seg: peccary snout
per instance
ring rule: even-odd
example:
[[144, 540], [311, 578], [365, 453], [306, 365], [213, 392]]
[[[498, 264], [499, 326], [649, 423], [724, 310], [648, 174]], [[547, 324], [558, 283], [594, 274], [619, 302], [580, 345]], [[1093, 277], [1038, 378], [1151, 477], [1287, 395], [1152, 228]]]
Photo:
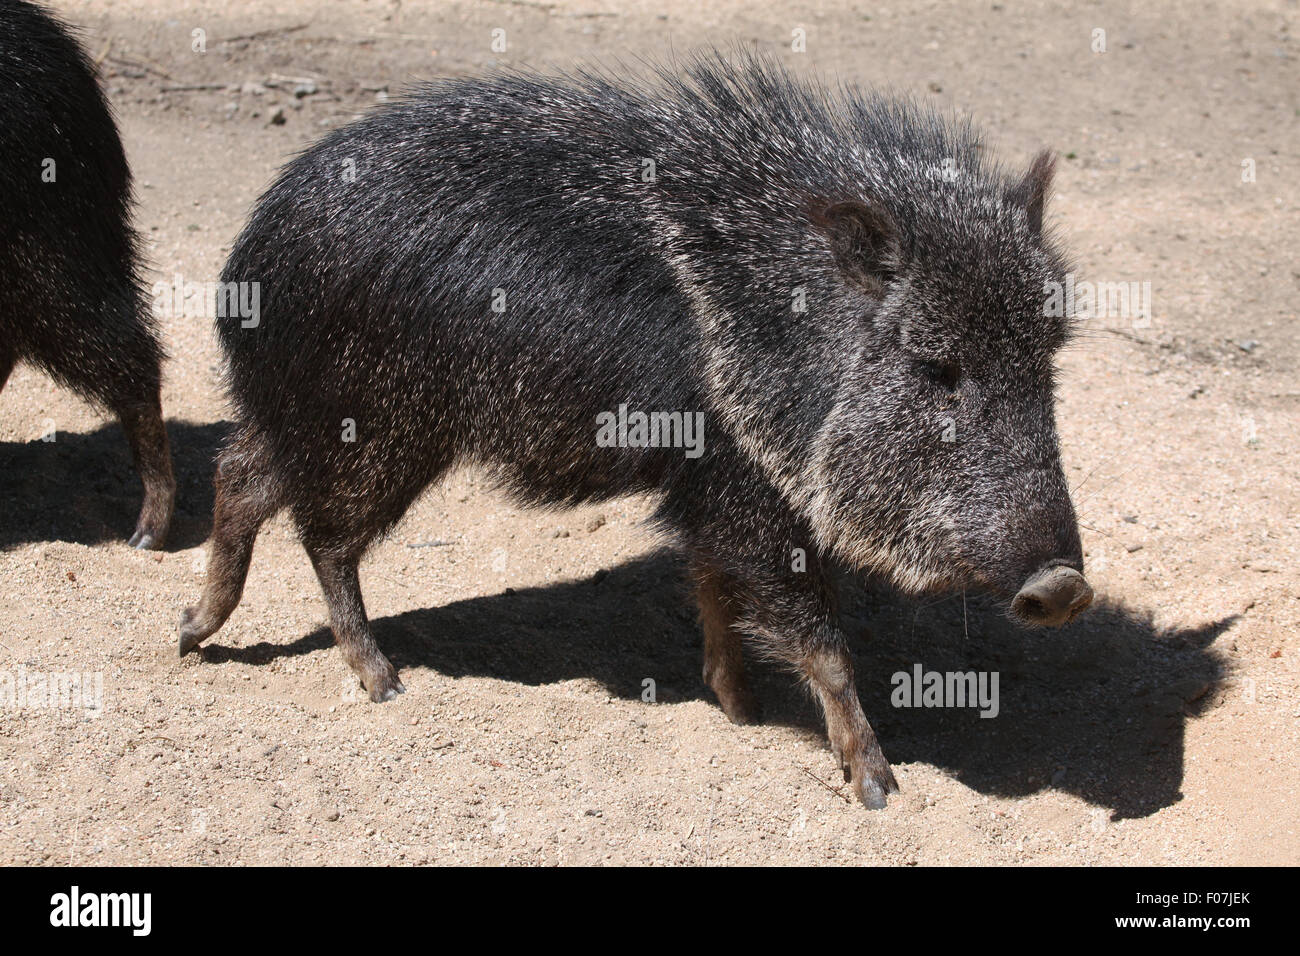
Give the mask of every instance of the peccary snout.
[[1015, 618], [1023, 624], [1033, 627], [1056, 627], [1069, 622], [1089, 606], [1093, 598], [1093, 590], [1080, 572], [1068, 566], [1058, 565], [1041, 569], [1030, 577], [1013, 599], [1011, 609]]

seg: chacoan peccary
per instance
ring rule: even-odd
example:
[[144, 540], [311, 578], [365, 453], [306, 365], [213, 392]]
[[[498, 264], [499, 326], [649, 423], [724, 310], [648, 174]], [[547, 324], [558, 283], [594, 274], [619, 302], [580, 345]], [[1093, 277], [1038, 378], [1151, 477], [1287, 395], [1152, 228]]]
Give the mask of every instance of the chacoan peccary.
[[[181, 655], [215, 632], [238, 604], [259, 525], [288, 507], [325, 592], [337, 645], [376, 702], [405, 689], [367, 625], [357, 562], [429, 485], [461, 461], [488, 468], [519, 500], [553, 508], [641, 492], [658, 496], [657, 521], [687, 554], [696, 584], [704, 639], [704, 677], [732, 721], [751, 722], [759, 712], [742, 668], [741, 642], [790, 666], [822, 705], [833, 750], [862, 802], [876, 808], [898, 787], [860, 704], [827, 573], [831, 561], [919, 593], [981, 586], [1005, 597], [1010, 614], [1028, 625], [1061, 625], [1090, 603], [1076, 521], [1059, 460], [1054, 414], [1054, 357], [1069, 333], [1066, 319], [1044, 315], [1044, 287], [1067, 269], [1041, 225], [1053, 164], [1046, 154], [1012, 178], [984, 159], [972, 130], [912, 104], [798, 80], [763, 57], [708, 54], [642, 82], [586, 73], [556, 79], [523, 74], [435, 82], [329, 135], [289, 165], [259, 203], [225, 266], [224, 283], [260, 283], [260, 321], [219, 320], [238, 429], [220, 456], [209, 574], [201, 602], [182, 616]], [[647, 437], [627, 410], [703, 417], [699, 454]], [[597, 438], [619, 416], [618, 441]]]
[[129, 222], [131, 176], [112, 115], [97, 82], [93, 65], [64, 25], [31, 3], [8, 0], [0, 3], [0, 389], [18, 361], [28, 361], [85, 398], [115, 413], [123, 426], [146, 494], [130, 544], [144, 549], [162, 546], [172, 516], [175, 485], [159, 397], [163, 351], [139, 281], [137, 242]]

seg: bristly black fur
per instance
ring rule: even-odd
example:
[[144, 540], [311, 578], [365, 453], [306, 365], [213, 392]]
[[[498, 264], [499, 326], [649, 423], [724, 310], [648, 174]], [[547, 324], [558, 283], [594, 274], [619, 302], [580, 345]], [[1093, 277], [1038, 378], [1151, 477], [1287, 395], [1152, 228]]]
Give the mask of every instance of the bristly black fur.
[[[1045, 287], [1066, 270], [1036, 217], [1050, 182], [1050, 161], [1015, 180], [986, 159], [973, 128], [906, 101], [796, 79], [770, 58], [708, 54], [637, 81], [587, 71], [559, 78], [521, 74], [432, 82], [327, 137], [289, 164], [258, 205], [224, 269], [224, 282], [260, 283], [261, 318], [254, 328], [231, 317], [217, 325], [241, 428], [223, 459], [213, 573], [202, 606], [187, 613], [182, 651], [216, 629], [237, 600], [258, 522], [289, 506], [325, 585], [341, 646], [377, 700], [401, 686], [369, 636], [355, 580], [356, 560], [420, 493], [458, 461], [486, 465], [523, 501], [555, 507], [643, 491], [659, 496], [658, 522], [686, 549], [717, 606], [707, 620], [723, 621], [799, 671], [824, 705], [832, 738], [868, 804], [881, 800], [893, 781], [860, 711], [823, 567], [830, 558], [916, 591], [984, 585], [1011, 595], [1034, 571], [1053, 562], [1082, 567], [1078, 534], [1057, 451], [1051, 366], [1069, 326], [1044, 312]], [[596, 442], [598, 416], [621, 408], [702, 414], [705, 450], [694, 458], [677, 448], [607, 447]], [[355, 423], [355, 441], [340, 440], [345, 421]]]

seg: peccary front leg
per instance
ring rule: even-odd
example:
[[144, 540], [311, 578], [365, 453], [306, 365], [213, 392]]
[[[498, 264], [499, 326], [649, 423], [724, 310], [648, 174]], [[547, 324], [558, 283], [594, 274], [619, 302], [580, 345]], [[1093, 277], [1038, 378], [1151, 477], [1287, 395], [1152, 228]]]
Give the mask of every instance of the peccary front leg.
[[878, 809], [886, 806], [886, 794], [899, 791], [897, 782], [862, 709], [854, 678], [851, 660], [841, 632], [836, 631], [833, 639], [806, 653], [799, 669], [819, 700], [826, 720], [828, 737], [847, 782], [851, 782], [856, 796], [867, 808]]
[[[684, 486], [661, 505], [661, 519], [681, 530], [697, 584], [705, 644], [705, 678], [730, 718], [755, 716], [735, 637], [738, 633], [765, 657], [784, 663], [806, 683], [824, 712], [831, 747], [860, 801], [870, 808], [884, 807], [887, 793], [898, 791], [897, 783], [863, 711], [856, 689], [847, 638], [835, 620], [835, 596], [828, 570], [805, 522], [789, 510], [774, 487], [730, 451], [722, 435], [702, 461], [691, 486]], [[745, 488], [745, 508], [730, 506], [726, 495], [735, 488]]]
[[898, 790], [897, 782], [861, 707], [845, 634], [835, 622], [830, 587], [819, 570], [811, 566], [805, 573], [769, 580], [754, 590], [756, 603], [746, 629], [758, 640], [769, 654], [785, 661], [801, 676], [818, 701], [825, 717], [829, 741], [847, 782], [851, 782], [856, 796], [867, 808], [884, 808], [887, 794]]
[[697, 562], [692, 567], [704, 644], [703, 678], [716, 695], [724, 712], [732, 722], [740, 725], [756, 723], [761, 720], [761, 709], [750, 688], [745, 674], [741, 643], [742, 636], [737, 626], [741, 598], [738, 583], [734, 577]]

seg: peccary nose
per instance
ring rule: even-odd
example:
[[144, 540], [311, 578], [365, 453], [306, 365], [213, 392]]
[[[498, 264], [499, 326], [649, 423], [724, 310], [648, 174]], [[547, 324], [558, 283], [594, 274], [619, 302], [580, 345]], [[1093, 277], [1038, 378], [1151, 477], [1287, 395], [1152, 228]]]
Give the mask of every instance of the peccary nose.
[[1014, 616], [1023, 624], [1034, 627], [1055, 627], [1067, 623], [1088, 607], [1093, 598], [1092, 588], [1078, 571], [1066, 566], [1054, 566], [1040, 570], [1030, 577], [1013, 599], [1011, 609]]

